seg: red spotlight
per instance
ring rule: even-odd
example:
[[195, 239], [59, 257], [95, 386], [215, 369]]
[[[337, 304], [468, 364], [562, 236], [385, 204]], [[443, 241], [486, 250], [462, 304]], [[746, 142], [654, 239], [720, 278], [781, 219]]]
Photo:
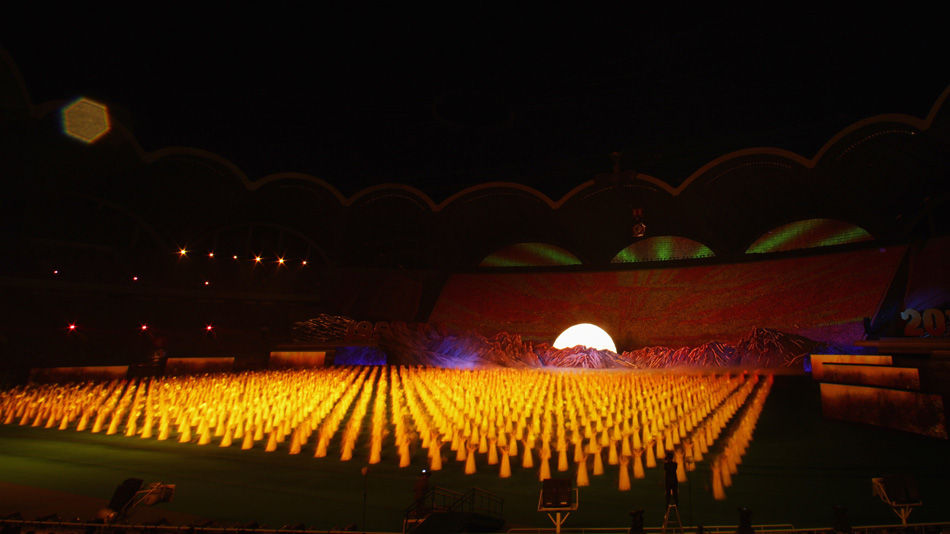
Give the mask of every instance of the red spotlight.
[[138, 277], [136, 276], [132, 276], [132, 280], [134, 281], [138, 281]]
[[214, 254], [213, 251], [211, 252], [209, 252], [208, 255], [209, 258], [214, 258]]
[[301, 264], [302, 266], [306, 266], [307, 264], [307, 260], [303, 260]]
[[207, 324], [205, 327], [206, 332], [212, 332], [214, 327], [213, 326], [212, 324]]
[[284, 258], [278, 258], [277, 264], [278, 263], [280, 265], [284, 265], [285, 261]]
[[75, 331], [77, 327], [75, 323], [70, 323], [68, 326], [68, 330], [71, 331]]
[[143, 331], [147, 331], [148, 329], [148, 325], [143, 323], [140, 328]]
[[188, 252], [186, 248], [180, 248], [178, 252], [180, 256], [181, 257], [182, 257], [186, 256], [187, 252]]
[[210, 285], [210, 281], [206, 281], [208, 280], [204, 281], [204, 286], [206, 286], [206, 287]]
[[260, 263], [262, 261], [262, 257], [260, 256], [256, 256], [254, 259], [254, 260], [256, 263]]
[[235, 261], [236, 259], [237, 261], [238, 257], [237, 255], [233, 255], [232, 257]]
[[58, 269], [54, 269], [53, 272], [54, 275], [58, 275], [59, 274], [59, 270]]

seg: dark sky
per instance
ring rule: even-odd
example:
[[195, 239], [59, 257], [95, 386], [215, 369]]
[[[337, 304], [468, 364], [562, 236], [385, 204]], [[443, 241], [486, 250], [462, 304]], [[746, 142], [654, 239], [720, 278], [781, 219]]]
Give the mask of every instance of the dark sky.
[[772, 6], [770, 13], [717, 11], [697, 13], [686, 8], [633, 13], [603, 12], [461, 11], [445, 2], [437, 8], [412, 12], [361, 5], [350, 8], [320, 7], [322, 11], [200, 12], [163, 4], [152, 16], [83, 7], [64, 12], [43, 5], [21, 18], [7, 17], [0, 24], [0, 43], [18, 65], [35, 102], [87, 96], [107, 102], [148, 151], [174, 145], [202, 148], [232, 160], [253, 179], [275, 172], [298, 171], [321, 177], [348, 194], [374, 184], [393, 181], [414, 185], [439, 200], [465, 186], [495, 179], [530, 184], [555, 198], [610, 166], [609, 151], [623, 151], [623, 166], [678, 184], [703, 163], [724, 153], [754, 146], [777, 146], [811, 157], [837, 130], [868, 116], [896, 111], [923, 117], [949, 82], [947, 31], [932, 12], [832, 12]]

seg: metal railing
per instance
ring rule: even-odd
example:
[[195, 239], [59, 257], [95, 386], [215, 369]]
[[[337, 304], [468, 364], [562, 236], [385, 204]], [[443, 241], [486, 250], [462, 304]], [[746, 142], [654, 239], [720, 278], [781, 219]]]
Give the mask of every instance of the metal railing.
[[[629, 527], [561, 527], [561, 533], [588, 534], [629, 534]], [[751, 525], [755, 532], [759, 533], [794, 532], [794, 524], [769, 524], [767, 525]], [[737, 531], [738, 525], [703, 525], [703, 533], [708, 534], [731, 534]], [[549, 527], [539, 528], [513, 528], [505, 531], [509, 534], [543, 534], [554, 533], [556, 529]], [[662, 527], [644, 527], [643, 532], [663, 532]], [[683, 532], [698, 532], [697, 526], [683, 526]]]
[[[122, 533], [127, 534], [137, 533], [144, 534], [192, 534], [196, 533], [207, 534], [353, 534], [353, 530], [321, 529], [263, 528], [185, 525], [159, 525], [78, 521], [49, 521], [14, 519], [0, 519], [0, 527], [5, 532], [19, 532], [39, 531], [54, 532], [59, 534], [74, 533], [87, 534], [91, 533], [102, 534]], [[364, 534], [399, 534], [391, 531], [355, 531]]]
[[[890, 524], [854, 526], [850, 528], [850, 534], [937, 534], [950, 532], [950, 522], [926, 522], [928, 523]], [[830, 527], [795, 528], [793, 524], [762, 524], [751, 526], [756, 534], [836, 534], [835, 528]], [[625, 527], [567, 528], [562, 527], [560, 532], [575, 534], [629, 534], [629, 528]], [[703, 534], [731, 534], [737, 531], [739, 525], [702, 525]], [[549, 527], [541, 528], [515, 528], [507, 530], [507, 534], [545, 534], [554, 533], [556, 529]], [[684, 533], [697, 534], [698, 526], [683, 526]], [[662, 532], [662, 527], [645, 527], [643, 531], [649, 533]]]
[[482, 514], [498, 518], [502, 518], [504, 499], [494, 494], [479, 488], [472, 488], [461, 496], [450, 508], [451, 511], [469, 512]]

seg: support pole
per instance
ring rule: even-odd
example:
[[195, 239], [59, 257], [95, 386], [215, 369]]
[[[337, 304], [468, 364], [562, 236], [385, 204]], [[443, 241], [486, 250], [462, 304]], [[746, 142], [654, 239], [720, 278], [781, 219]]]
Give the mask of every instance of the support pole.
[[567, 519], [571, 512], [566, 512], [562, 519], [561, 512], [556, 512], [556, 517], [551, 516], [551, 514], [547, 513], [548, 516], [555, 525], [555, 534], [561, 534], [561, 527]]

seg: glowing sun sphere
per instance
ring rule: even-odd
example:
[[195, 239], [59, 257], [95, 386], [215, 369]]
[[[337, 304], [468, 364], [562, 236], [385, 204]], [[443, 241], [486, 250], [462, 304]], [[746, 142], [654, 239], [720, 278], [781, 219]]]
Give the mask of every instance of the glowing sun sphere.
[[595, 325], [587, 323], [582, 323], [570, 327], [560, 334], [554, 342], [553, 347], [559, 349], [581, 346], [601, 350], [609, 350], [616, 353], [616, 347], [609, 334], [599, 327]]

